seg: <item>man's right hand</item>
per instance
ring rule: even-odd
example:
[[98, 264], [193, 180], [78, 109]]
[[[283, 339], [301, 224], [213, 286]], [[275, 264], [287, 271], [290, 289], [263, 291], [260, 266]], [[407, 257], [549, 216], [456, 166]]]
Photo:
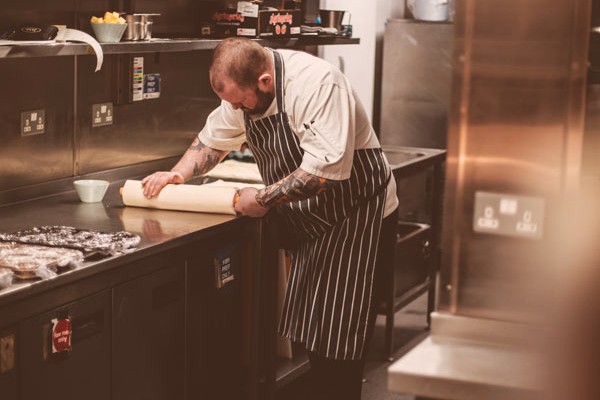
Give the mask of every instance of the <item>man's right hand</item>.
[[164, 187], [168, 184], [180, 184], [184, 183], [184, 179], [182, 174], [178, 172], [172, 171], [158, 171], [142, 179], [143, 193], [145, 197], [150, 198], [156, 197]]

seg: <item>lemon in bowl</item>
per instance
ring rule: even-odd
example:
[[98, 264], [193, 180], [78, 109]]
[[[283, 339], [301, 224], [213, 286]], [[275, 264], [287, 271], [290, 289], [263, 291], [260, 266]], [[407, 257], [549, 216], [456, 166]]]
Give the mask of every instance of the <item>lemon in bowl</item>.
[[127, 27], [125, 19], [115, 12], [106, 12], [103, 17], [92, 17], [90, 22], [96, 38], [100, 43], [118, 43], [121, 39]]

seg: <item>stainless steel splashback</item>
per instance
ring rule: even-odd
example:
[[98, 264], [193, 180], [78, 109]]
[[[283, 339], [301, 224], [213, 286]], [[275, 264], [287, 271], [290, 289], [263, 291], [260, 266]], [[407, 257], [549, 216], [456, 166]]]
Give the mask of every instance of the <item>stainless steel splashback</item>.
[[[0, 59], [0, 74], [6, 78], [0, 96], [0, 166], [0, 205], [17, 199], [11, 192], [17, 189], [138, 164], [179, 156], [183, 153], [196, 134], [201, 130], [208, 115], [220, 102], [209, 86], [208, 73], [211, 51], [144, 54], [145, 73], [160, 73], [163, 82], [160, 98], [134, 102], [129, 101], [131, 90], [131, 59], [134, 55], [106, 55], [102, 71], [94, 72], [95, 58], [91, 56]], [[45, 132], [40, 134], [24, 135], [20, 133], [20, 113], [34, 110], [45, 110]], [[92, 127], [92, 104], [113, 103], [113, 121], [111, 125]]]
[[453, 25], [449, 23], [432, 23], [401, 19], [392, 19], [387, 22], [383, 42], [383, 57], [381, 95], [380, 140], [382, 144], [393, 145], [445, 149], [447, 140], [447, 115], [450, 98], [451, 68], [450, 62], [452, 51]]
[[[95, 58], [91, 55], [36, 57], [0, 57], [0, 105], [0, 206], [6, 204], [71, 188], [69, 181], [81, 176], [113, 176], [111, 171], [131, 167], [132, 173], [143, 173], [137, 166], [145, 163], [150, 166], [182, 154], [196, 133], [201, 129], [208, 114], [219, 102], [209, 85], [207, 73], [211, 55], [210, 51], [128, 54], [105, 54], [103, 68], [95, 74]], [[160, 12], [165, 14], [155, 26], [155, 36], [197, 36], [201, 18], [209, 18], [218, 2], [210, 0], [189, 0], [160, 4], [152, 0], [122, 1], [110, 0], [49, 2], [45, 0], [4, 1], [0, 21], [0, 31], [17, 24], [62, 24], [91, 33], [89, 21], [92, 15], [101, 15], [105, 10]], [[162, 82], [160, 98], [134, 102], [129, 101], [132, 85], [131, 58], [136, 55], [145, 57], [145, 73], [161, 73]], [[44, 109], [45, 124], [44, 133], [28, 135], [21, 134], [21, 113]], [[113, 125], [92, 127], [92, 106], [99, 103], [113, 103]]]
[[[544, 307], [547, 294], [545, 284], [554, 266], [554, 250], [560, 247], [561, 233], [558, 209], [561, 196], [578, 188], [582, 146], [586, 71], [591, 0], [508, 0], [500, 3], [490, 0], [466, 0], [457, 2], [453, 64], [453, 81], [450, 106], [442, 265], [439, 310], [466, 316], [507, 320], [528, 320]], [[475, 196], [477, 192], [497, 193], [510, 198], [524, 197], [539, 200], [544, 206], [544, 226], [541, 238], [525, 238], [474, 231]]]

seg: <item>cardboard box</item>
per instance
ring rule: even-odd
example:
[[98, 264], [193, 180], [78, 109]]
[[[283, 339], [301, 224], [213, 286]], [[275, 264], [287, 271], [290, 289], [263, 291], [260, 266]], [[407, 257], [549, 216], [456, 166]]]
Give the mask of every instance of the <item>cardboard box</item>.
[[243, 22], [246, 18], [242, 15], [234, 10], [224, 10], [215, 12], [212, 16], [212, 20], [214, 24], [214, 37], [218, 38], [222, 38], [229, 37], [237, 35], [237, 31], [241, 26]]
[[220, 38], [235, 36], [240, 36], [252, 38], [261, 37], [270, 38], [295, 36], [300, 35], [301, 15], [301, 10], [259, 10], [258, 5], [247, 1], [239, 1], [237, 4], [237, 10], [225, 10], [214, 13], [212, 19], [215, 25], [215, 37]]
[[258, 18], [258, 37], [281, 37], [298, 36], [301, 32], [301, 10], [292, 10], [264, 11], [260, 10]]

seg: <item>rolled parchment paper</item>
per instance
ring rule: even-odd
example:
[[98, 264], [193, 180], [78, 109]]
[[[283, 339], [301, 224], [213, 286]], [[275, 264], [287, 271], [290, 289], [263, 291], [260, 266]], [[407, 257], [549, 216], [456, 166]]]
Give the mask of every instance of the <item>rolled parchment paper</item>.
[[236, 187], [228, 186], [176, 184], [167, 184], [155, 198], [149, 199], [144, 196], [141, 181], [137, 180], [127, 180], [123, 186], [122, 195], [123, 204], [129, 206], [174, 210], [236, 215], [233, 202], [238, 189]]

